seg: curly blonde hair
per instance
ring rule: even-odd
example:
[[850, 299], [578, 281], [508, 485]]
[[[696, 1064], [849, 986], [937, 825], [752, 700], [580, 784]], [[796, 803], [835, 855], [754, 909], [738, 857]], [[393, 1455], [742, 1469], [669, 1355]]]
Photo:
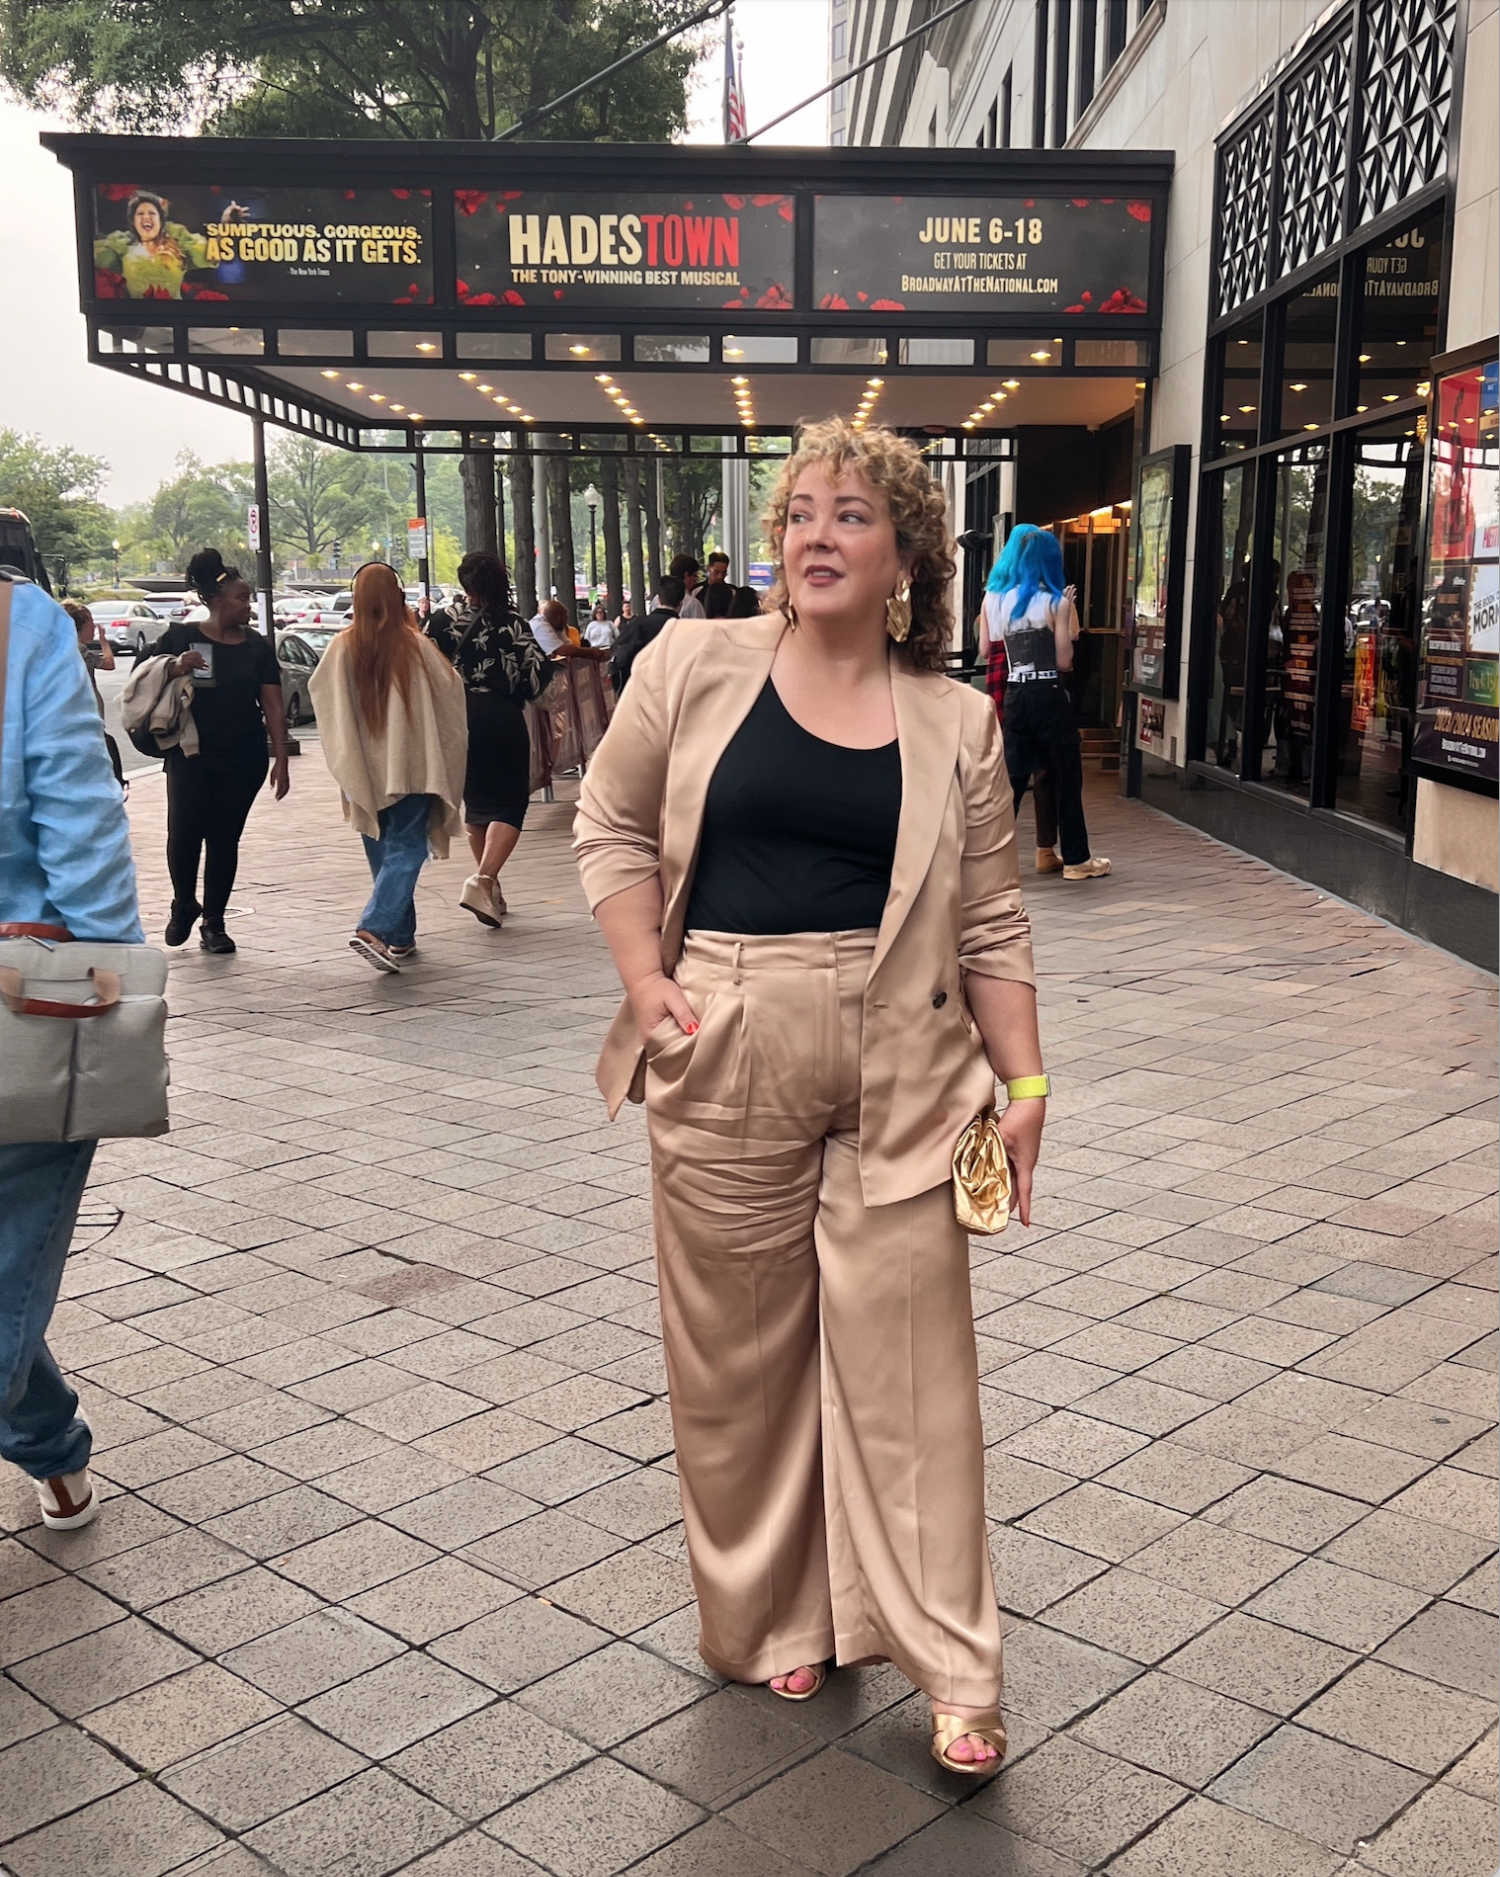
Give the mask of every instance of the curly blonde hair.
[[955, 544], [948, 530], [946, 500], [919, 447], [886, 428], [857, 429], [840, 416], [803, 426], [772, 490], [764, 523], [776, 555], [775, 579], [764, 609], [786, 611], [788, 595], [782, 552], [788, 506], [800, 475], [813, 463], [823, 468], [831, 479], [850, 469], [886, 495], [900, 551], [910, 558], [912, 626], [904, 649], [917, 669], [941, 670], [952, 639], [951, 587], [955, 572]]

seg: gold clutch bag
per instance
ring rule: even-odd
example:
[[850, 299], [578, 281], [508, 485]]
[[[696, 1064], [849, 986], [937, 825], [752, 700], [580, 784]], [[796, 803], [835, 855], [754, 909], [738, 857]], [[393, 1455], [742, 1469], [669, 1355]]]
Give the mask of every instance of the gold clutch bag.
[[969, 1123], [958, 1139], [953, 1156], [953, 1183], [956, 1217], [961, 1227], [972, 1234], [993, 1235], [1004, 1230], [1009, 1220], [1012, 1194], [1012, 1172], [995, 1113], [986, 1110]]

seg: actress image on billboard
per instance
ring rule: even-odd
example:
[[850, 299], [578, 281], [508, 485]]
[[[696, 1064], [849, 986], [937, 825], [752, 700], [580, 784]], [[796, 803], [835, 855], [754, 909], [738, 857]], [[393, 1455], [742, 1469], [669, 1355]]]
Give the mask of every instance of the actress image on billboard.
[[[141, 189], [130, 197], [127, 207], [127, 227], [97, 238], [94, 244], [95, 267], [122, 277], [127, 298], [182, 299], [183, 280], [189, 271], [216, 268], [218, 260], [209, 237], [168, 220], [168, 198]], [[230, 203], [220, 219], [227, 221], [240, 218], [246, 213], [239, 204]]]

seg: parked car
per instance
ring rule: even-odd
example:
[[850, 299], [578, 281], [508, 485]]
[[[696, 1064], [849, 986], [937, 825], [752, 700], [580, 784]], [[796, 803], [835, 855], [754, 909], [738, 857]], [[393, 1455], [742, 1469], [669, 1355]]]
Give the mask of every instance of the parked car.
[[159, 620], [170, 623], [184, 620], [191, 605], [196, 604], [196, 596], [190, 594], [172, 595], [149, 595], [143, 602]]
[[313, 626], [300, 624], [277, 635], [276, 649], [288, 724], [295, 726], [311, 720], [314, 716], [308, 689], [309, 682], [325, 650], [336, 634], [337, 628], [330, 626]]
[[90, 604], [90, 610], [98, 627], [114, 651], [132, 653], [137, 660], [143, 657], [162, 632], [164, 621], [146, 601], [101, 601]]

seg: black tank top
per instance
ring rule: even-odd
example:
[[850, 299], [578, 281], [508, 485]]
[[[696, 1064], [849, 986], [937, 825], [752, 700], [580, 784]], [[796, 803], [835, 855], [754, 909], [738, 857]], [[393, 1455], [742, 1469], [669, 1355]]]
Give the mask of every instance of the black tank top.
[[867, 750], [825, 742], [794, 722], [770, 679], [720, 759], [708, 789], [698, 861], [688, 905], [687, 930], [759, 935], [857, 930], [879, 926], [889, 891], [902, 796], [899, 743]]

